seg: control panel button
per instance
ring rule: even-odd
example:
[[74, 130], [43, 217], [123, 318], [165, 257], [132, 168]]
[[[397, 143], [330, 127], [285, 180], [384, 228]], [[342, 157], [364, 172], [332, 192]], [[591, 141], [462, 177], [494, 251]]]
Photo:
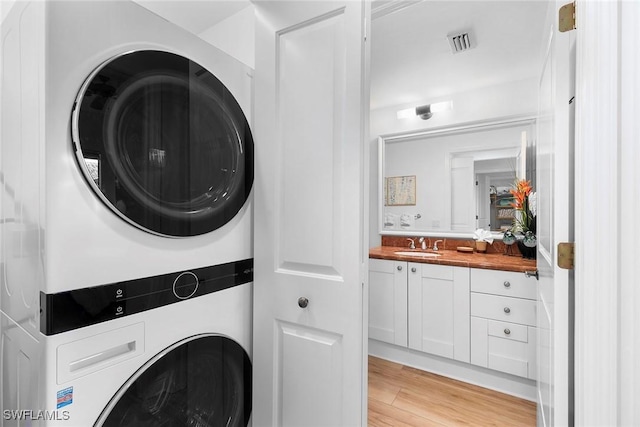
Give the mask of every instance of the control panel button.
[[175, 296], [180, 299], [187, 299], [194, 295], [198, 289], [199, 283], [199, 278], [192, 272], [189, 271], [181, 273], [174, 281], [173, 286], [173, 291]]

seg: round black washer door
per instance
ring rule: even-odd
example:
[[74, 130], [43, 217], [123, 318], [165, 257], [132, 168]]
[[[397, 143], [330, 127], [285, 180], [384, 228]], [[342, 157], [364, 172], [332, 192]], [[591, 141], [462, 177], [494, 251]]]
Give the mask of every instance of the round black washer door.
[[244, 427], [248, 425], [251, 413], [252, 374], [251, 363], [247, 354], [238, 343], [226, 337], [215, 335], [199, 335], [178, 343], [158, 355], [141, 368], [123, 385], [104, 410], [95, 425], [111, 427], [165, 427], [184, 426], [217, 427], [221, 426]]
[[253, 138], [245, 115], [233, 96], [220, 80], [200, 65], [177, 54], [154, 50], [142, 50], [120, 55], [101, 65], [84, 83], [74, 106], [72, 125], [73, 140], [79, 165], [88, 183], [104, 203], [123, 219], [144, 230], [155, 234], [174, 237], [185, 237], [203, 234], [221, 227], [234, 217], [246, 202], [253, 182]]

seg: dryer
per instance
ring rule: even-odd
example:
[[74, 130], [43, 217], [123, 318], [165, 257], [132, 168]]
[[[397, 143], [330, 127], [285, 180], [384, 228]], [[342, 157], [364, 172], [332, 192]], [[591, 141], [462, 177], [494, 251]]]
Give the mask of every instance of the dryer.
[[[57, 1], [16, 3], [3, 28], [2, 169], [2, 204], [5, 234], [18, 235], [25, 245], [43, 254], [37, 269], [42, 276], [44, 293], [53, 293], [249, 258], [252, 254], [251, 231], [252, 224], [253, 142], [250, 130], [252, 99], [252, 69], [209, 44], [131, 1]], [[6, 262], [7, 276], [22, 276], [27, 265]], [[11, 257], [11, 242], [5, 242], [7, 262]]]
[[[2, 410], [58, 411], [59, 398], [75, 420], [38, 420], [44, 425], [89, 425], [97, 420], [115, 391], [126, 385], [142, 368], [181, 347], [179, 343], [195, 341], [187, 347], [202, 349], [193, 337], [224, 336], [239, 345], [250, 360], [251, 313], [253, 140], [251, 136], [252, 70], [204, 41], [130, 1], [16, 2], [2, 26], [2, 90], [0, 116], [0, 313], [2, 332]], [[60, 362], [67, 358], [81, 375], [62, 375]], [[81, 353], [103, 341], [116, 344], [94, 354]], [[86, 371], [84, 359], [102, 361]], [[116, 342], [119, 335], [135, 336], [125, 343]], [[104, 403], [100, 411], [89, 400]], [[72, 387], [73, 398], [64, 392]]]

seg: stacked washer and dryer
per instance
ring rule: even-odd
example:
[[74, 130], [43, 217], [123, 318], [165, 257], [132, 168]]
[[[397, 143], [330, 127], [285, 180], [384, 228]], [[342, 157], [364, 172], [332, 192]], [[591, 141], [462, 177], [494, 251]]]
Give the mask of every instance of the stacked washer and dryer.
[[251, 70], [212, 46], [130, 1], [36, 1], [16, 3], [2, 26], [2, 76], [0, 170], [1, 316], [2, 412], [0, 425], [85, 426], [245, 426], [250, 423], [251, 405], [252, 222], [253, 142], [249, 125], [252, 101]]

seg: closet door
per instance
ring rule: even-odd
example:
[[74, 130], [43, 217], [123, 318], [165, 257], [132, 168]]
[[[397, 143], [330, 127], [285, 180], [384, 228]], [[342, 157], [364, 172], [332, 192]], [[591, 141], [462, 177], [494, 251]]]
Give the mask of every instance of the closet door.
[[254, 426], [354, 426], [367, 424], [363, 415], [366, 353], [364, 314], [367, 247], [364, 241], [366, 144], [365, 129], [366, 117], [365, 50], [364, 33], [368, 5], [364, 2], [256, 1], [255, 127], [256, 147], [254, 312], [254, 403], [253, 422]]

